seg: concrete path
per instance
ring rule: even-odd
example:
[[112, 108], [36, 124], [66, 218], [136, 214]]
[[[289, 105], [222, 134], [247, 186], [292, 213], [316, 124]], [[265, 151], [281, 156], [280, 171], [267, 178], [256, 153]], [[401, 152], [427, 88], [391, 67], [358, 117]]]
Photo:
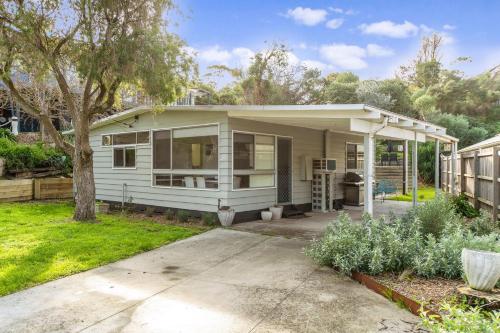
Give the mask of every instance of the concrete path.
[[[329, 223], [337, 218], [341, 211], [336, 211], [327, 213], [314, 213], [308, 212], [305, 218], [294, 218], [275, 220], [268, 222], [264, 222], [261, 220], [235, 224], [231, 228], [235, 230], [253, 232], [267, 235], [278, 236], [282, 236], [290, 238], [298, 238], [308, 240], [321, 237], [326, 228]], [[388, 216], [393, 213], [396, 216], [403, 216], [412, 206], [411, 202], [393, 201], [387, 200], [383, 202], [377, 199], [374, 203], [374, 216], [379, 217], [383, 215]], [[353, 221], [361, 221], [363, 213], [363, 207], [345, 206], [343, 211], [347, 212], [351, 217]]]
[[320, 268], [301, 252], [307, 241], [224, 229], [217, 229], [90, 271], [68, 277], [0, 298], [0, 332], [218, 332], [414, 332], [417, 318], [362, 286], [325, 268]]

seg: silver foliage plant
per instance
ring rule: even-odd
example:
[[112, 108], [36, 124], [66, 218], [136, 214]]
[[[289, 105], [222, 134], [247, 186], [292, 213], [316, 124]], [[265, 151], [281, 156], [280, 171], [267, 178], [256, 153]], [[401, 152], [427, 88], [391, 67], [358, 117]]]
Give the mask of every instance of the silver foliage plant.
[[[464, 247], [500, 252], [500, 234], [493, 232], [487, 235], [478, 236], [468, 229], [465, 223], [453, 215], [447, 220], [439, 238], [431, 232], [427, 234], [423, 232], [422, 224], [418, 212], [411, 212], [402, 218], [386, 217], [375, 219], [366, 214], [361, 223], [353, 221], [347, 213], [341, 213], [338, 219], [329, 224], [323, 237], [313, 241], [306, 249], [306, 253], [321, 264], [331, 266], [346, 274], [357, 271], [375, 275], [385, 272], [393, 272], [398, 273], [410, 268], [415, 274], [425, 277], [441, 276], [447, 278], [459, 278], [462, 274], [462, 269], [460, 255]], [[429, 202], [429, 206], [438, 206], [442, 208], [443, 202], [438, 205]], [[425, 209], [425, 217], [429, 218], [429, 209]], [[439, 198], [434, 200], [443, 200]]]

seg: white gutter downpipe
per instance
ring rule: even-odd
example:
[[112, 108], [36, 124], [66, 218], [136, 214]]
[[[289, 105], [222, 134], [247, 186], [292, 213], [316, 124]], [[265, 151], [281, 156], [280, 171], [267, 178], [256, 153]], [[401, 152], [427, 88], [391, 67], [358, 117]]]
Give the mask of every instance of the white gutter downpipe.
[[369, 132], [364, 135], [364, 212], [369, 214], [373, 216], [373, 191], [375, 160], [374, 161], [375, 143], [375, 134], [387, 126], [388, 121], [388, 117], [385, 116], [382, 124], [378, 127]]

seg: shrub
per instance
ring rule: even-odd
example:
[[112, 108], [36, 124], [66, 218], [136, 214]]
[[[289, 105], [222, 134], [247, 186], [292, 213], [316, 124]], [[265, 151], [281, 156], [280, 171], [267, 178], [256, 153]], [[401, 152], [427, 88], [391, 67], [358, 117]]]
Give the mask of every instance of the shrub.
[[478, 307], [473, 307], [465, 305], [451, 305], [446, 303], [441, 306], [442, 314], [441, 321], [431, 318], [426, 317], [422, 312], [421, 317], [423, 326], [433, 332], [439, 333], [444, 332], [484, 333], [500, 332], [500, 312], [491, 312], [483, 311]]
[[479, 236], [486, 235], [498, 230], [498, 222], [495, 222], [493, 218], [489, 214], [487, 211], [481, 210], [478, 216], [473, 219], [470, 224], [469, 228], [474, 234]]
[[480, 215], [479, 211], [472, 206], [468, 200], [467, 196], [463, 193], [459, 195], [451, 198], [451, 202], [453, 206], [456, 213], [464, 217], [471, 218], [472, 218], [476, 217]]
[[4, 138], [7, 139], [12, 142], [16, 142], [17, 140], [15, 135], [8, 129], [4, 128], [0, 128], [0, 138]]
[[217, 219], [215, 213], [205, 212], [201, 215], [203, 223], [203, 224], [209, 226], [215, 226], [216, 224]]
[[409, 212], [410, 219], [417, 217], [420, 221], [421, 234], [425, 235], [432, 234], [437, 239], [439, 239], [446, 225], [452, 223], [459, 223], [461, 218], [456, 214], [452, 204], [446, 195], [438, 195], [432, 200], [428, 201], [423, 204], [418, 206]]
[[[325, 233], [321, 239], [313, 241], [306, 249], [306, 254], [321, 264], [332, 266], [338, 269], [345, 274], [349, 274], [353, 271], [359, 271], [371, 274], [379, 274], [383, 272], [392, 272], [399, 273], [406, 269], [411, 269], [418, 275], [426, 277], [440, 276], [447, 278], [459, 278], [462, 274], [461, 253], [463, 248], [467, 248], [500, 252], [500, 237], [498, 233], [493, 233], [483, 236], [477, 236], [465, 228], [461, 220], [451, 213], [444, 222], [445, 224], [440, 231], [440, 237], [435, 237], [433, 233], [423, 234], [422, 222], [418, 210], [404, 218], [374, 219], [367, 215], [363, 217], [362, 223], [354, 223], [347, 213], [341, 213], [336, 221], [329, 224]], [[448, 206], [442, 203], [443, 198], [436, 198], [440, 203], [430, 203], [432, 209], [422, 210], [427, 214], [436, 207]], [[423, 215], [431, 221], [431, 216]], [[440, 210], [436, 210], [436, 214], [441, 214]]]
[[12, 169], [31, 170], [35, 168], [49, 167], [53, 167], [59, 170], [69, 171], [71, 168], [71, 160], [68, 156], [54, 148], [50, 148], [44, 147], [41, 143], [30, 145], [19, 144], [6, 138], [0, 138], [0, 156], [6, 159], [6, 169]]
[[183, 223], [184, 223], [188, 222], [190, 217], [190, 213], [188, 211], [184, 210], [179, 210], [177, 213], [177, 221]]

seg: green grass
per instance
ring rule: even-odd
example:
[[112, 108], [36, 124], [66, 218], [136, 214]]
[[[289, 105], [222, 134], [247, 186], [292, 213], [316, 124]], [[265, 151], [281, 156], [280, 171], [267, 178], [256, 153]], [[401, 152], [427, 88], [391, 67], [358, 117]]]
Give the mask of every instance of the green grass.
[[205, 229], [193, 227], [182, 227], [157, 223], [151, 220], [142, 220], [132, 219], [120, 214], [98, 215], [99, 223], [79, 223], [72, 220], [73, 205], [67, 202], [53, 202], [49, 203], [0, 203], [0, 296], [4, 295], [48, 281], [103, 265], [135, 254], [153, 249], [165, 244], [201, 233]]
[[[435, 189], [434, 187], [430, 187], [424, 186], [425, 187], [421, 187], [417, 188], [417, 201], [422, 202], [430, 200], [434, 198], [435, 196]], [[387, 200], [402, 201], [406, 201], [411, 202], [413, 197], [411, 191], [410, 194], [406, 195], [399, 195], [388, 197], [385, 199]]]

